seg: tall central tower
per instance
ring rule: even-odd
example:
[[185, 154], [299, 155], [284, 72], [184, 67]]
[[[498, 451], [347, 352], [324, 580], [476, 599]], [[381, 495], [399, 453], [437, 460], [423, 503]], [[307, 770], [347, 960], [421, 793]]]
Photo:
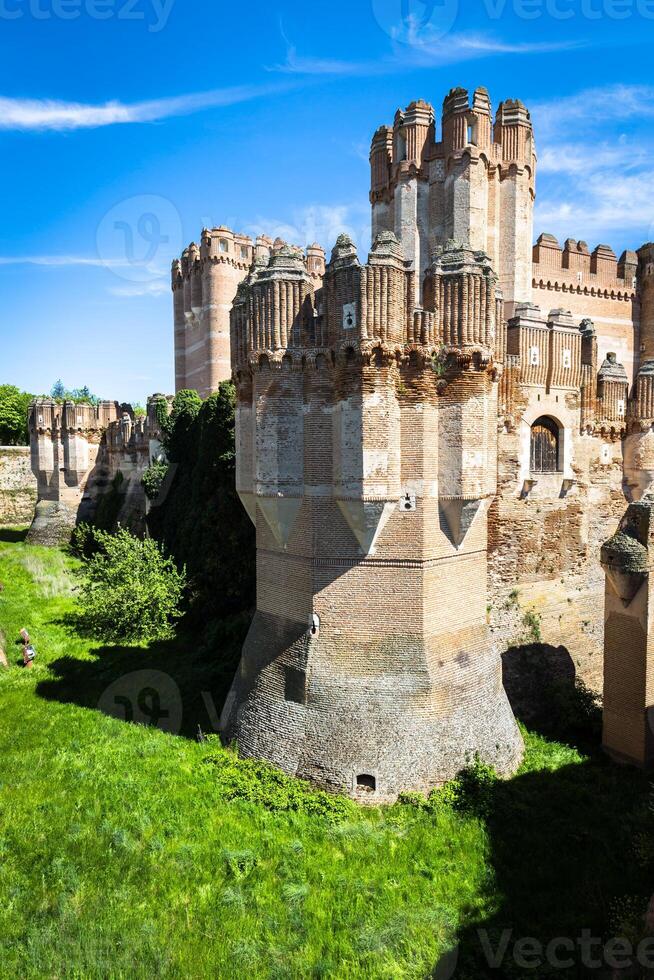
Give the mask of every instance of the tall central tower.
[[244, 754], [267, 758], [287, 771], [353, 794], [386, 801], [404, 790], [426, 790], [450, 778], [477, 754], [506, 774], [517, 766], [523, 746], [502, 685], [499, 659], [490, 646], [486, 621], [487, 508], [496, 488], [497, 393], [496, 328], [503, 304], [486, 254], [453, 244], [437, 249], [425, 271], [429, 286], [426, 305], [415, 305], [415, 270], [392, 231], [378, 234], [366, 265], [361, 265], [351, 240], [339, 237], [319, 290], [297, 250], [281, 249], [264, 265], [255, 266], [236, 296], [231, 321], [232, 365], [238, 396], [237, 433], [237, 490], [257, 528], [257, 609], [223, 716], [223, 728]]
[[421, 301], [423, 283], [436, 248], [453, 239], [487, 253], [503, 290], [507, 317], [512, 317], [518, 304], [532, 301], [532, 245], [536, 158], [530, 114], [521, 102], [511, 99], [500, 104], [493, 124], [488, 90], [479, 87], [470, 97], [466, 89], [453, 88], [444, 100], [438, 141], [433, 106], [421, 101], [411, 103], [405, 111], [398, 110], [392, 127], [382, 126], [374, 135], [370, 152], [372, 223], [373, 239], [380, 231], [392, 231], [399, 238], [406, 259], [415, 267], [414, 297], [417, 304]]

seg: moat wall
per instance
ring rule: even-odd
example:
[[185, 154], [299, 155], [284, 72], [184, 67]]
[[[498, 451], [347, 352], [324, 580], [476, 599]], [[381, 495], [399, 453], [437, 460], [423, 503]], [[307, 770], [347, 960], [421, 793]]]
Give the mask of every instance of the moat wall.
[[30, 457], [30, 448], [26, 446], [0, 447], [0, 526], [15, 525], [30, 523], [33, 517], [37, 496], [37, 482], [31, 470]]

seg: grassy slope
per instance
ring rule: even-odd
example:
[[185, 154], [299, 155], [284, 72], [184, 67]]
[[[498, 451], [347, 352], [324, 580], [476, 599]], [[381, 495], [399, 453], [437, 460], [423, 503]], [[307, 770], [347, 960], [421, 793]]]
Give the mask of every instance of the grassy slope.
[[[624, 862], [642, 817], [647, 785], [640, 776], [584, 759], [573, 749], [530, 736], [528, 760], [517, 778], [499, 786], [488, 823], [444, 809], [434, 816], [406, 806], [353, 812], [343, 820], [274, 811], [249, 802], [226, 800], [211, 760], [220, 752], [215, 746], [109, 718], [96, 709], [98, 692], [124, 669], [161, 662], [180, 684], [195, 730], [198, 700], [187, 642], [155, 650], [98, 648], [68, 632], [59, 621], [72, 604], [66, 570], [73, 562], [55, 552], [0, 541], [0, 626], [7, 635], [11, 662], [19, 655], [11, 643], [22, 625], [30, 627], [39, 656], [31, 672], [14, 666], [0, 674], [0, 976], [6, 976], [425, 977], [460, 935], [463, 945], [460, 976], [483, 976], [478, 968], [464, 966], [476, 956], [475, 926], [513, 926], [520, 935], [577, 935], [582, 927], [601, 924], [610, 896], [641, 886]], [[196, 662], [202, 685], [211, 687], [210, 664]]]

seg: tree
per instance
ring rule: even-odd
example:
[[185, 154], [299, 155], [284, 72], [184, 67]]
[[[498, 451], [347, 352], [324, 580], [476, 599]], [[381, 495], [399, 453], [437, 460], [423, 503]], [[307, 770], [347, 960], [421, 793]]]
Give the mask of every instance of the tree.
[[0, 385], [0, 445], [29, 445], [28, 418], [29, 406], [33, 396], [21, 390], [14, 385]]
[[158, 543], [151, 539], [142, 540], [133, 536], [125, 529], [119, 527], [115, 535], [94, 528], [91, 532], [97, 549], [82, 567], [82, 583], [78, 595], [82, 624], [89, 634], [104, 641], [119, 642], [149, 641], [167, 638], [173, 634], [173, 624], [181, 615], [180, 605], [186, 579], [184, 567], [180, 571]]
[[182, 389], [175, 396], [171, 413], [166, 422], [163, 443], [168, 459], [172, 462], [178, 463], [196, 461], [198, 449], [197, 441], [198, 434], [198, 427], [195, 423], [203, 405], [202, 400], [196, 390]]
[[167, 425], [165, 441], [168, 460], [175, 470], [164, 499], [150, 510], [147, 523], [150, 531], [188, 571], [192, 608], [203, 620], [226, 617], [250, 609], [255, 599], [255, 538], [253, 526], [237, 495], [235, 487], [235, 388], [231, 382], [223, 382], [216, 393], [202, 402], [195, 392], [179, 392]]
[[92, 394], [87, 384], [81, 388], [67, 389], [64, 385], [60, 378], [52, 387], [50, 397], [59, 402], [66, 401], [71, 401], [80, 404], [86, 404], [97, 405], [100, 400], [97, 395]]

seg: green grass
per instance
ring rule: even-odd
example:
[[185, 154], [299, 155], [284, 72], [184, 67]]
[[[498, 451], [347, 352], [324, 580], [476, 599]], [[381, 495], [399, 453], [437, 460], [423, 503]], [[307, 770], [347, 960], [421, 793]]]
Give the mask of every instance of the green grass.
[[[634, 841], [647, 824], [647, 780], [639, 774], [611, 766], [600, 756], [584, 757], [575, 748], [526, 733], [528, 753], [515, 779], [495, 784], [489, 813], [483, 818], [442, 806], [430, 813], [409, 805], [363, 809], [347, 802], [333, 806], [265, 766], [240, 761], [213, 740], [199, 742], [192, 737], [199, 728], [210, 733], [212, 714], [201, 691], [209, 693], [218, 712], [242, 634], [242, 622], [225, 630], [219, 655], [209, 655], [188, 637], [148, 647], [101, 647], [72, 633], [65, 617], [71, 612], [74, 560], [58, 552], [27, 546], [18, 535], [0, 535], [0, 627], [7, 635], [11, 667], [0, 674], [0, 977], [327, 977], [422, 978], [430, 975], [446, 952], [461, 943], [457, 977], [480, 977], [478, 928], [511, 929], [518, 935], [577, 936], [584, 926], [606, 931], [609, 905], [616, 896], [646, 892], [644, 872], [636, 860]], [[124, 674], [143, 668], [164, 670], [178, 686], [185, 711], [179, 736], [107, 716], [97, 708], [102, 692]], [[23, 625], [30, 630], [39, 656], [32, 670], [20, 669], [14, 639]]]

